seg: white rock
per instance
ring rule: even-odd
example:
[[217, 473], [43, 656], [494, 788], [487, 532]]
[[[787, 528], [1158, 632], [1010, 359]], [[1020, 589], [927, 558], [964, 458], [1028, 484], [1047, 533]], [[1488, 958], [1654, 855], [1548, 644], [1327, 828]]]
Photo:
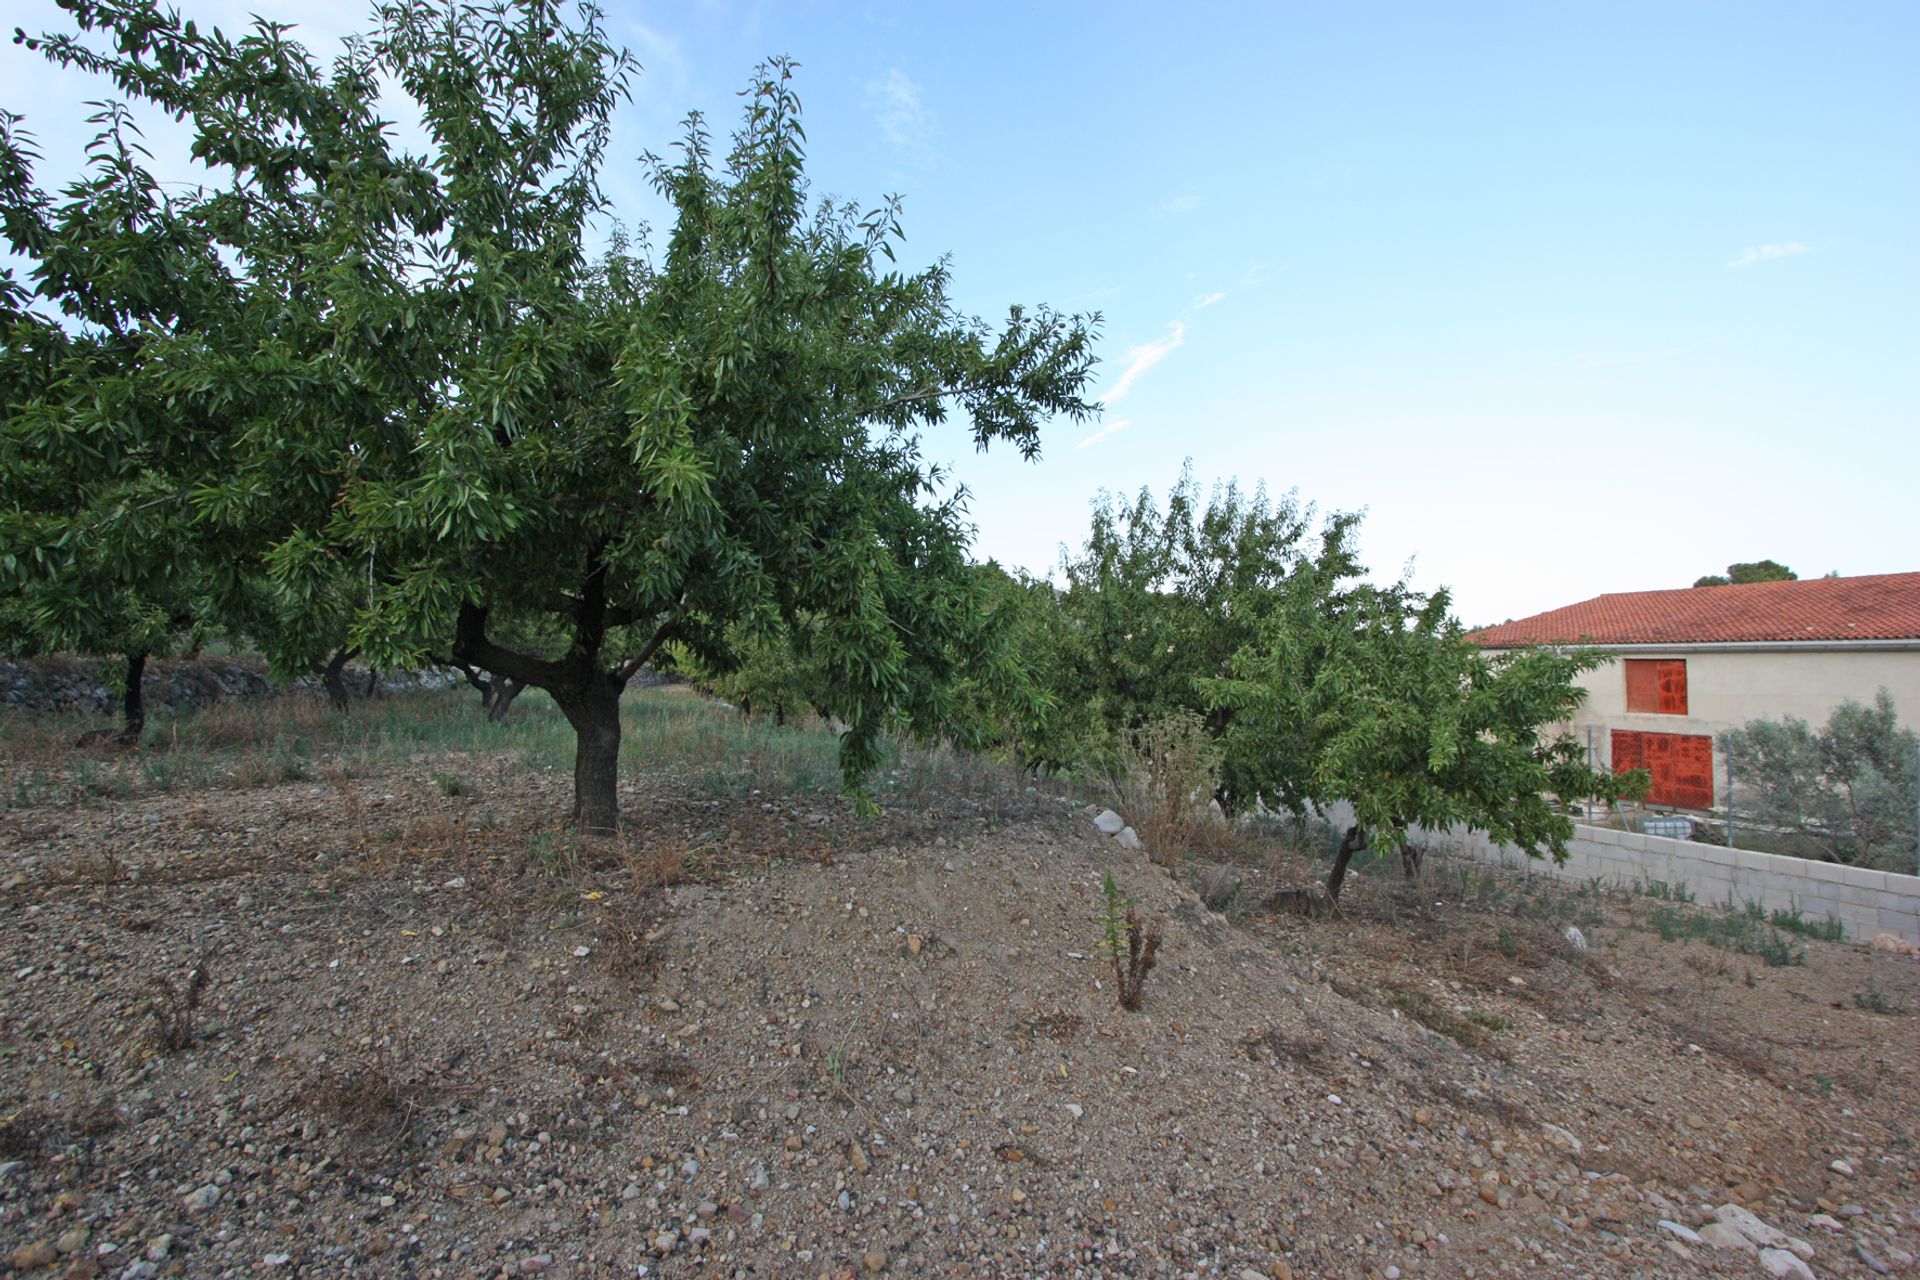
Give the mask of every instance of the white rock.
[[222, 1195], [219, 1187], [209, 1184], [200, 1187], [185, 1197], [186, 1208], [191, 1212], [199, 1212], [212, 1208]]
[[1815, 1252], [1813, 1246], [1807, 1241], [1797, 1238], [1789, 1238], [1784, 1247], [1797, 1256], [1804, 1260], [1811, 1260]]
[[1761, 1249], [1759, 1260], [1763, 1269], [1769, 1274], [1782, 1280], [1817, 1280], [1815, 1273], [1798, 1257], [1786, 1249]]
[[1127, 825], [1122, 817], [1110, 809], [1105, 809], [1093, 819], [1094, 826], [1104, 834], [1111, 836], [1116, 835]]
[[1671, 1220], [1663, 1219], [1658, 1222], [1659, 1227], [1669, 1232], [1685, 1243], [1695, 1245], [1701, 1245], [1705, 1243], [1699, 1233], [1680, 1223]]
[[1732, 1203], [1720, 1205], [1716, 1212], [1716, 1219], [1732, 1227], [1759, 1247], [1785, 1249], [1789, 1240], [1785, 1233], [1771, 1226], [1743, 1207]]
[[1830, 1163], [1829, 1168], [1834, 1172], [1849, 1177], [1853, 1176], [1855, 1171], [1848, 1161], [1841, 1159], [1836, 1159]]
[[1584, 955], [1589, 951], [1588, 943], [1582, 931], [1575, 926], [1569, 925], [1564, 931], [1563, 936], [1569, 945], [1576, 953]]
[[1736, 1228], [1726, 1223], [1717, 1221], [1706, 1224], [1697, 1233], [1702, 1242], [1718, 1250], [1740, 1250], [1752, 1253], [1755, 1248], [1754, 1242]]
[[1070, 1113], [1075, 1120], [1081, 1119], [1084, 1114], [1084, 1109], [1080, 1104], [1069, 1103], [1064, 1106]]
[[1115, 842], [1125, 849], [1136, 850], [1141, 847], [1141, 842], [1133, 828], [1126, 826], [1114, 836]]
[[1553, 1144], [1565, 1153], [1578, 1156], [1583, 1153], [1583, 1143], [1569, 1130], [1556, 1124], [1544, 1123], [1540, 1126]]

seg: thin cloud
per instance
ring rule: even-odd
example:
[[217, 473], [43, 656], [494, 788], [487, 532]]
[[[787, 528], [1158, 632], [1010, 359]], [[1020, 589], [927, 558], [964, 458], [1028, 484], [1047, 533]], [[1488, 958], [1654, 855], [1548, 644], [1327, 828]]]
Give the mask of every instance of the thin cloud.
[[1106, 424], [1077, 443], [1075, 447], [1076, 451], [1099, 444], [1115, 434], [1131, 426], [1131, 421], [1126, 419], [1116, 419]]
[[1190, 213], [1200, 207], [1201, 201], [1199, 197], [1190, 193], [1185, 193], [1178, 196], [1161, 206], [1161, 212], [1174, 215], [1180, 215]]
[[1224, 300], [1227, 295], [1222, 291], [1215, 291], [1197, 299], [1190, 308], [1191, 311], [1198, 311]]
[[1813, 251], [1812, 246], [1796, 241], [1748, 247], [1736, 258], [1725, 265], [1730, 268], [1746, 268], [1761, 262], [1805, 254]]
[[1109, 405], [1127, 395], [1137, 380], [1174, 350], [1183, 345], [1186, 329], [1184, 319], [1173, 323], [1168, 334], [1161, 339], [1132, 348], [1126, 353], [1127, 365], [1116, 382], [1098, 398], [1101, 403]]
[[918, 152], [929, 146], [933, 132], [933, 117], [923, 103], [920, 86], [903, 71], [892, 67], [884, 78], [867, 83], [867, 108], [890, 143], [904, 150]]

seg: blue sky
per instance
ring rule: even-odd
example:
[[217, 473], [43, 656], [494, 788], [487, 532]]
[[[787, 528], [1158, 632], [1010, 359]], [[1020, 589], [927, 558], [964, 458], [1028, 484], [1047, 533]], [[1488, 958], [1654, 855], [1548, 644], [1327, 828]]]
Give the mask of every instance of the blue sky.
[[[1189, 457], [1202, 480], [1234, 477], [1334, 509], [1367, 509], [1362, 549], [1377, 575], [1451, 587], [1466, 622], [1497, 622], [1610, 591], [1682, 586], [1735, 560], [1776, 558], [1806, 575], [1920, 570], [1920, 76], [1920, 5], [1755, 5], [948, 5], [608, 4], [611, 27], [646, 67], [621, 118], [607, 186], [628, 221], [659, 214], [633, 155], [669, 149], [691, 107], [726, 131], [754, 63], [776, 53], [799, 60], [815, 190], [866, 203], [902, 194], [908, 265], [951, 254], [959, 303], [992, 318], [1014, 301], [1104, 312], [1101, 423], [1050, 428], [1040, 463], [973, 453], [957, 427], [927, 441], [970, 488], [979, 554], [1044, 573], [1082, 536], [1097, 491], [1169, 487]], [[80, 103], [103, 90], [0, 48], [0, 104], [25, 113], [56, 167], [83, 142]], [[281, 8], [320, 47], [365, 23], [361, 4], [328, 1]], [[185, 7], [231, 30], [260, 1]]]

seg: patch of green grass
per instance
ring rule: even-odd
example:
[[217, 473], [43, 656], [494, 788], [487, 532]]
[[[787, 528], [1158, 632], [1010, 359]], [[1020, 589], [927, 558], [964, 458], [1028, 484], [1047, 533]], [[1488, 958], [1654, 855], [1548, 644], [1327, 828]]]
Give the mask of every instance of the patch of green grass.
[[1905, 1010], [1882, 991], [1870, 979], [1864, 990], [1853, 993], [1853, 999], [1856, 1006], [1864, 1011], [1885, 1016], [1897, 1016]]
[[1515, 937], [1511, 930], [1503, 926], [1498, 929], [1496, 945], [1501, 954], [1510, 959], [1516, 957], [1518, 952], [1518, 945]]

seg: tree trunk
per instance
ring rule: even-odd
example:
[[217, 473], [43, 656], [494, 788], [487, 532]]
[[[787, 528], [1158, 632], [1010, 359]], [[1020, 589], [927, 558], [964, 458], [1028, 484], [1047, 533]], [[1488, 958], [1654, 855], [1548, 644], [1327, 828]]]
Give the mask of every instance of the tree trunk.
[[485, 702], [487, 717], [490, 722], [497, 723], [503, 721], [517, 697], [527, 686], [523, 683], [507, 677], [495, 676], [491, 683], [489, 692]]
[[1352, 855], [1366, 847], [1365, 832], [1361, 826], [1355, 825], [1349, 827], [1343, 839], [1326, 885], [1327, 898], [1331, 901], [1337, 903]]
[[616, 829], [618, 817], [617, 781], [621, 727], [619, 718], [621, 685], [606, 675], [596, 673], [582, 686], [561, 691], [549, 690], [576, 732], [575, 790], [572, 819], [577, 830], [587, 833], [610, 833]]
[[367, 681], [366, 698], [370, 700], [380, 696], [379, 672], [376, 668], [370, 668]]
[[128, 653], [126, 686], [123, 698], [123, 710], [124, 726], [121, 734], [122, 740], [131, 745], [137, 745], [143, 733], [146, 719], [143, 688], [144, 672], [148, 654], [144, 651]]
[[1404, 877], [1411, 882], [1419, 877], [1425, 851], [1410, 842], [1403, 841], [1400, 848]]
[[335, 709], [344, 712], [348, 710], [349, 700], [349, 690], [344, 678], [344, 668], [351, 651], [344, 647], [337, 650], [324, 665], [316, 665], [316, 670], [322, 680], [329, 704]]

